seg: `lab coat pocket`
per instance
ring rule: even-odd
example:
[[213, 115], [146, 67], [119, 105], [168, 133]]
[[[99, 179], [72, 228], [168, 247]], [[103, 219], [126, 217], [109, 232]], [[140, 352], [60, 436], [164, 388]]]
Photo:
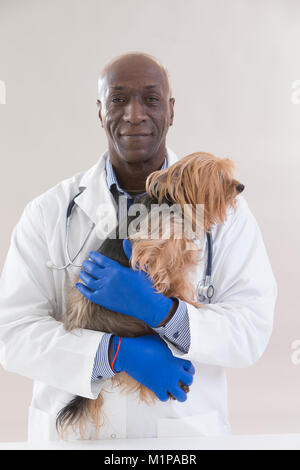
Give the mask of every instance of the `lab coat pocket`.
[[219, 414], [216, 410], [211, 412], [177, 418], [161, 418], [158, 420], [157, 431], [157, 437], [185, 437], [208, 436], [216, 436], [228, 434], [228, 429], [220, 421]]

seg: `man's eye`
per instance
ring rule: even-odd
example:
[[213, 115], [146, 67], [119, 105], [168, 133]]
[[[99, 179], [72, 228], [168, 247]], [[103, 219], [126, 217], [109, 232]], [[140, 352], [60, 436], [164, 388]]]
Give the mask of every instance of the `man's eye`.
[[156, 97], [148, 97], [148, 100], [153, 101], [158, 101], [160, 100]]
[[116, 103], [121, 102], [125, 101], [124, 100], [123, 98], [114, 98], [113, 97], [112, 102]]

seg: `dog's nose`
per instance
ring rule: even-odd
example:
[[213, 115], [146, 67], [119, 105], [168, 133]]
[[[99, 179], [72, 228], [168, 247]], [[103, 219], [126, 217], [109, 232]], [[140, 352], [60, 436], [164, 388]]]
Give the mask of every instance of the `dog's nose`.
[[245, 186], [243, 184], [239, 184], [236, 186], [236, 190], [240, 193], [244, 190]]

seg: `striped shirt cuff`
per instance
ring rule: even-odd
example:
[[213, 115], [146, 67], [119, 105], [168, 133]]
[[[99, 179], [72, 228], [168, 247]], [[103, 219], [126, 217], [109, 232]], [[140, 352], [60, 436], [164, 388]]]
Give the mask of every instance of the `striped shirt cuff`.
[[94, 362], [94, 366], [92, 374], [92, 383], [102, 378], [109, 378], [115, 375], [110, 366], [109, 360], [108, 353], [110, 338], [113, 334], [105, 333], [102, 338], [99, 345], [95, 358]]
[[189, 320], [186, 303], [180, 299], [176, 298], [179, 303], [176, 311], [168, 323], [164, 326], [153, 328], [159, 335], [165, 338], [177, 347], [181, 352], [188, 353], [190, 346], [190, 329]]

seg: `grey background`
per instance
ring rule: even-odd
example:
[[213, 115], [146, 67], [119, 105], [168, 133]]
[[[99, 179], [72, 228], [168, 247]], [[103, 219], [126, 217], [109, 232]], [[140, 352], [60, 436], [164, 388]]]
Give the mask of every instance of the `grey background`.
[[[128, 51], [143, 51], [158, 57], [169, 69], [175, 99], [175, 122], [169, 133], [168, 144], [179, 156], [202, 150], [230, 157], [237, 163], [239, 179], [246, 185], [245, 196], [260, 226], [279, 288], [273, 335], [265, 354], [254, 366], [246, 369], [228, 369], [230, 419], [234, 433], [285, 433], [300, 432], [300, 367], [291, 362], [291, 343], [300, 337], [299, 293], [298, 280], [300, 225], [299, 221], [300, 105], [293, 104], [291, 98], [293, 82], [300, 78], [299, 46], [300, 42], [300, 2], [296, 0], [150, 0], [50, 0], [0, 0], [0, 79], [6, 83], [6, 104], [0, 104], [0, 165], [1, 177], [0, 196], [1, 223], [0, 264], [2, 268], [8, 248], [12, 229], [17, 222], [26, 203], [61, 180], [93, 165], [106, 146], [106, 139], [97, 119], [97, 77], [104, 64], [115, 56]], [[17, 441], [26, 439], [27, 409], [31, 395], [32, 381], [0, 369], [0, 441]]]

